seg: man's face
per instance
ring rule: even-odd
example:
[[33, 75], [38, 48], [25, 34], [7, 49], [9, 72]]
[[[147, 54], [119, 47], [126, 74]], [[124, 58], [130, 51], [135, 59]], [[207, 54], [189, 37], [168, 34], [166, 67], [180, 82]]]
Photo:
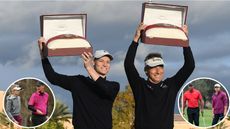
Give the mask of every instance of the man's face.
[[38, 92], [42, 92], [43, 94], [44, 90], [44, 85], [41, 85], [36, 87]]
[[192, 92], [194, 88], [194, 86], [189, 86], [189, 91]]
[[217, 92], [221, 91], [220, 90], [220, 87], [216, 87], [213, 89]]
[[94, 63], [95, 63], [94, 67], [97, 73], [103, 76], [104, 76], [109, 72], [110, 68], [110, 63], [111, 61], [109, 57], [105, 56], [104, 56], [100, 58], [95, 60]]
[[147, 71], [147, 75], [152, 83], [156, 84], [162, 81], [164, 76], [164, 67], [162, 66], [155, 66], [157, 67], [153, 67], [148, 70]]

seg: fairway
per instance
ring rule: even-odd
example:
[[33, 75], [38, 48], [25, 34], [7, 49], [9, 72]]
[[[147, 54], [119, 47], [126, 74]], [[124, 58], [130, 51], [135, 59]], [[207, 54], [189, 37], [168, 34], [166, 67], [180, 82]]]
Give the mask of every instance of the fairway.
[[[213, 119], [212, 114], [212, 110], [210, 109], [204, 109], [204, 116], [202, 117], [200, 112], [199, 123], [199, 127], [205, 127], [212, 126], [212, 117]], [[187, 112], [186, 110], [184, 118], [188, 121]]]

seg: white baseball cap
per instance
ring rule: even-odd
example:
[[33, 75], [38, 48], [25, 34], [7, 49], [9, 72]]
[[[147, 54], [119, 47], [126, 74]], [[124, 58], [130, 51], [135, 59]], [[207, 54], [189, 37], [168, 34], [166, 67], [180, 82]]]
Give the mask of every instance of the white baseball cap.
[[219, 87], [220, 89], [221, 85], [217, 83], [217, 84], [214, 85], [214, 87]]
[[17, 90], [18, 91], [22, 89], [19, 85], [15, 84], [14, 83], [13, 87], [14, 85], [13, 90]]
[[162, 58], [158, 57], [155, 57], [151, 58], [145, 61], [145, 65], [150, 66], [148, 67], [153, 67], [161, 65], [164, 65], [164, 62]]
[[113, 60], [113, 58], [111, 54], [107, 51], [103, 50], [97, 50], [94, 54], [94, 58], [98, 59], [99, 58], [104, 57], [102, 56], [107, 56], [111, 59], [109, 60]]

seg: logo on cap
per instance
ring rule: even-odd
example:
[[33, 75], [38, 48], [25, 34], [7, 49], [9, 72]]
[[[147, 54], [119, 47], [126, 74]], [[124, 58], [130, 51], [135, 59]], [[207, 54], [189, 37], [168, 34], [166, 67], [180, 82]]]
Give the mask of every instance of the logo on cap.
[[153, 57], [155, 58], [151, 58], [145, 61], [145, 65], [150, 66], [148, 67], [153, 67], [161, 65], [164, 65], [164, 63], [163, 59], [158, 57]]
[[97, 50], [94, 55], [94, 58], [98, 59], [99, 58], [100, 58], [104, 56], [107, 56], [111, 59], [109, 60], [113, 60], [113, 58], [111, 54], [107, 51], [103, 50]]

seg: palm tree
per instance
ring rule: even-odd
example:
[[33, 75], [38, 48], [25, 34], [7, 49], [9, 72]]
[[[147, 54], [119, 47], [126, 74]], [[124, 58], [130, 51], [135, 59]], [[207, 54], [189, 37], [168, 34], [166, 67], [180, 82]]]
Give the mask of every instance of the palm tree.
[[[229, 129], [229, 127], [226, 123], [226, 121], [224, 121], [222, 122], [216, 126], [211, 128], [212, 129]], [[229, 116], [228, 116], [226, 120], [228, 120]]]
[[7, 116], [2, 112], [0, 112], [0, 126], [1, 128], [6, 127], [10, 127], [10, 129], [13, 129], [14, 127], [13, 123], [12, 122], [8, 120]]
[[68, 106], [67, 106], [61, 102], [59, 101], [57, 101], [56, 104], [55, 110], [50, 120], [50, 121], [61, 122], [69, 122], [70, 124], [70, 120], [72, 117], [71, 112], [68, 111]]
[[225, 129], [229, 128], [225, 123], [225, 121], [221, 123], [216, 126], [216, 129]]

